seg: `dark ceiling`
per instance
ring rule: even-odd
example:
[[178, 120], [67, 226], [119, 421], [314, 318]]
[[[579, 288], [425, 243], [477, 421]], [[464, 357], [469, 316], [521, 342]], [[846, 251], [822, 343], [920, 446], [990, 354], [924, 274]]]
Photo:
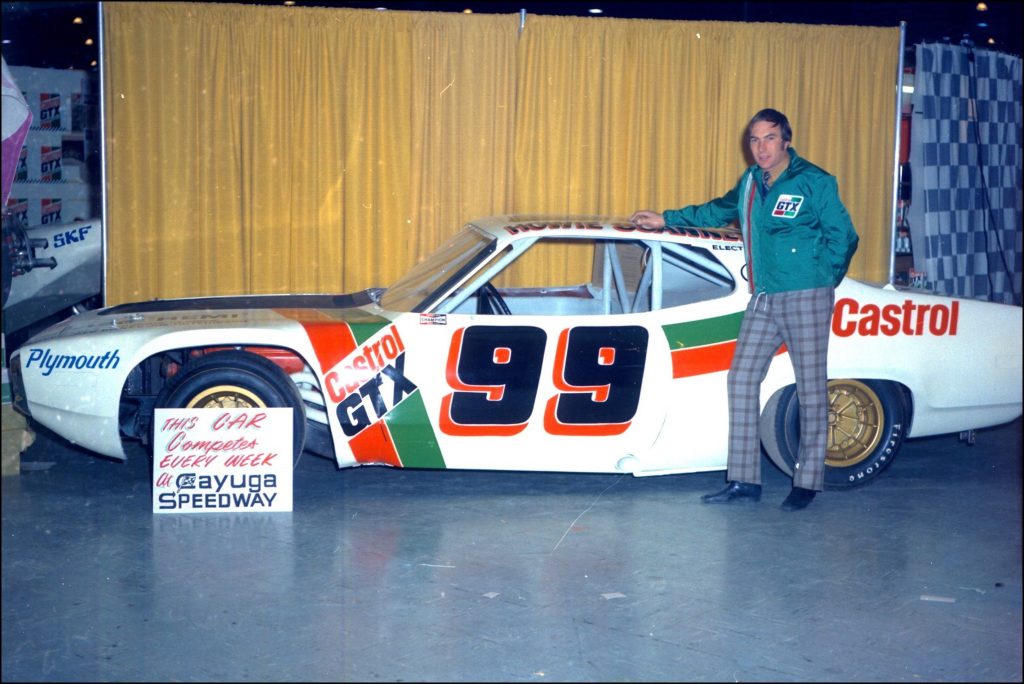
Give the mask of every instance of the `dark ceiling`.
[[[979, 48], [1021, 55], [1021, 6], [1019, 0], [987, 0], [988, 11], [978, 11], [976, 0], [917, 0], [861, 2], [828, 1], [808, 2], [787, 1], [625, 2], [618, 0], [557, 1], [521, 0], [420, 0], [380, 0], [337, 2], [296, 0], [295, 6], [374, 8], [382, 6], [396, 10], [461, 12], [468, 7], [476, 12], [502, 14], [526, 10], [528, 14], [592, 16], [591, 8], [601, 8], [603, 17], [887, 26], [898, 26], [901, 21], [906, 21], [906, 62], [912, 65], [914, 44], [925, 42], [960, 42], [966, 38]], [[2, 51], [8, 65], [93, 70], [98, 59], [98, 2], [31, 2], [2, 2]], [[286, 4], [281, 0], [256, 0], [256, 4]], [[74, 17], [81, 17], [81, 24], [73, 23]]]

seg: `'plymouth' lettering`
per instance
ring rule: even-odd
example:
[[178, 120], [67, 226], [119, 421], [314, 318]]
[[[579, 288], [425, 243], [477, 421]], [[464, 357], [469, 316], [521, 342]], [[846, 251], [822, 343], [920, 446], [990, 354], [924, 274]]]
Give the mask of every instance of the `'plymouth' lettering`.
[[29, 352], [25, 365], [26, 370], [34, 366], [45, 369], [42, 376], [49, 376], [55, 370], [74, 370], [97, 369], [103, 370], [117, 367], [120, 361], [117, 350], [106, 351], [102, 354], [84, 354], [80, 355], [68, 354], [53, 354], [49, 348], [32, 348]]

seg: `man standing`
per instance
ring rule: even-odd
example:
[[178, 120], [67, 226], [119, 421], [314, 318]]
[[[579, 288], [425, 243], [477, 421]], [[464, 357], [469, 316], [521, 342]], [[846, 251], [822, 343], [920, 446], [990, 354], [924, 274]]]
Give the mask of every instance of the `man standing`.
[[729, 419], [728, 484], [722, 491], [702, 496], [704, 503], [726, 503], [761, 500], [759, 417], [760, 413], [760, 387], [779, 344], [786, 344], [794, 369], [799, 400], [801, 438], [791, 491], [781, 506], [785, 510], [803, 510], [823, 487], [827, 436], [827, 350], [834, 300], [834, 289], [844, 277], [859, 240], [832, 175], [798, 156], [791, 146], [792, 131], [786, 116], [775, 109], [762, 109], [747, 125], [747, 140], [755, 162], [727, 194], [710, 202], [661, 213], [649, 210], [636, 211], [630, 220], [649, 229], [668, 225], [688, 227], [720, 227], [739, 220], [745, 246], [747, 276], [751, 295], [740, 329], [733, 361], [728, 375]]

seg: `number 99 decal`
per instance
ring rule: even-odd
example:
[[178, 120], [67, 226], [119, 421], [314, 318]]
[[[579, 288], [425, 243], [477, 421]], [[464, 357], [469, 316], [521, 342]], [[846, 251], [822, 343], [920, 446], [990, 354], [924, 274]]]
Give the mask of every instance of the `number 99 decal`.
[[537, 392], [547, 335], [542, 329], [524, 326], [475, 326], [457, 330], [452, 338], [446, 369], [447, 382], [455, 391], [442, 398], [440, 424], [443, 432], [454, 435], [514, 435], [524, 430], [531, 416]]
[[628, 429], [639, 402], [648, 344], [648, 331], [638, 326], [617, 327], [581, 327], [565, 330], [560, 335], [556, 352], [553, 377], [554, 384], [559, 393], [548, 400], [544, 416], [545, 429], [551, 434], [574, 435], [617, 435]]
[[[440, 429], [447, 434], [461, 436], [510, 436], [523, 431], [530, 419], [537, 396], [547, 335], [543, 329], [526, 326], [473, 326], [455, 331], [449, 349], [446, 378], [453, 391], [441, 399]], [[617, 435], [627, 430], [638, 407], [648, 344], [648, 330], [638, 326], [578, 327], [561, 331], [556, 348], [551, 385], [558, 391], [547, 400], [544, 413], [544, 428], [553, 435]]]

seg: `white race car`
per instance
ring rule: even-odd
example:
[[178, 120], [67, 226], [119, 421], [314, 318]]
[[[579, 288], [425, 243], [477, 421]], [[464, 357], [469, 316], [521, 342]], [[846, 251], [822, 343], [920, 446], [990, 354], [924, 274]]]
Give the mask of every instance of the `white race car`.
[[[150, 439], [155, 408], [293, 407], [295, 457], [305, 449], [335, 459], [339, 467], [378, 463], [399, 467], [631, 473], [638, 476], [725, 469], [728, 421], [726, 376], [746, 302], [743, 243], [735, 231], [680, 228], [644, 230], [622, 219], [500, 216], [472, 222], [392, 286], [345, 295], [264, 295], [148, 301], [86, 312], [50, 327], [13, 353], [10, 372], [15, 408], [72, 442], [109, 457], [125, 458], [122, 438]], [[890, 464], [905, 438], [969, 431], [1013, 420], [1022, 413], [1022, 308], [871, 285], [847, 278], [837, 290], [829, 354], [829, 435], [826, 487], [837, 488], [868, 484]], [[762, 385], [762, 439], [767, 452], [782, 470], [790, 473], [799, 440], [798, 406], [791, 364], [783, 346]]]

